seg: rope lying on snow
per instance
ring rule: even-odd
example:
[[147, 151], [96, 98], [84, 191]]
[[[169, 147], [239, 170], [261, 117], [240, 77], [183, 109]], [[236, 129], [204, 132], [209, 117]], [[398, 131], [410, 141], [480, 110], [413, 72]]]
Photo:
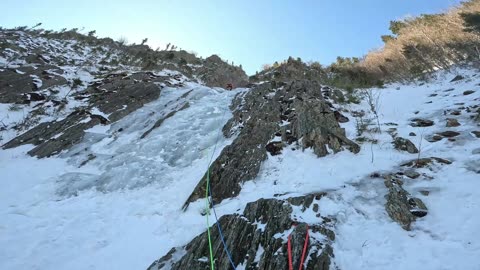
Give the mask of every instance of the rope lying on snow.
[[209, 220], [210, 210], [208, 197], [209, 189], [209, 172], [210, 170], [208, 168], [207, 173], [207, 178], [206, 195], [205, 205], [206, 203], [206, 214], [207, 232], [208, 238], [209, 250], [210, 258], [211, 270], [215, 270], [214, 263], [212, 247], [211, 235], [210, 230]]
[[[300, 270], [303, 268], [305, 259], [306, 252], [308, 248], [309, 234], [309, 228], [307, 223], [306, 232], [306, 237], [304, 243], [304, 245], [300, 262], [299, 269]], [[289, 270], [293, 270], [292, 250], [291, 247], [291, 235], [289, 235], [288, 238], [287, 246], [288, 252], [288, 256]]]
[[[226, 244], [223, 233], [221, 227], [220, 223], [218, 222], [218, 218], [214, 207], [212, 202], [212, 207], [216, 221], [217, 226], [222, 243], [224, 247], [224, 249], [232, 266], [233, 269], [235, 270], [236, 268], [231, 255]], [[210, 192], [210, 197], [212, 197], [211, 188], [209, 188]]]
[[[213, 198], [210, 181], [210, 168], [220, 137], [221, 130], [219, 130], [210, 159], [208, 163], [207, 171], [206, 186], [206, 190], [205, 197], [206, 201], [205, 208], [206, 212], [207, 232], [209, 245], [210, 261], [211, 270], [215, 270], [215, 262], [212, 248], [212, 244], [209, 219], [210, 211], [210, 205], [211, 203], [214, 214], [217, 226], [219, 233], [224, 249], [233, 268], [236, 269], [235, 265], [232, 259], [231, 253], [229, 251], [224, 238], [220, 223], [218, 222], [218, 218], [214, 207], [213, 206], [213, 202], [208, 197]], [[227, 109], [224, 109], [221, 122], [223, 123]]]
[[[211, 234], [209, 222], [210, 209], [213, 209], [213, 211], [219, 233], [223, 246], [224, 250], [228, 257], [229, 261], [231, 265], [234, 270], [236, 269], [235, 263], [234, 263], [230, 252], [228, 249], [216, 212], [215, 207], [214, 209], [212, 199], [213, 197], [210, 180], [210, 168], [220, 137], [221, 130], [219, 130], [210, 159], [208, 163], [206, 180], [205, 205], [206, 214], [207, 230], [208, 239], [209, 247], [210, 264], [211, 270], [215, 270], [215, 261], [212, 246]], [[302, 270], [304, 264], [307, 248], [308, 250], [309, 232], [309, 228], [307, 223], [306, 236], [300, 262], [299, 270]], [[293, 270], [292, 252], [291, 245], [291, 235], [289, 235], [287, 244], [288, 250], [288, 254], [289, 270]], [[224, 109], [222, 117], [222, 122], [223, 122], [227, 109]], [[213, 207], [210, 208], [210, 203]]]

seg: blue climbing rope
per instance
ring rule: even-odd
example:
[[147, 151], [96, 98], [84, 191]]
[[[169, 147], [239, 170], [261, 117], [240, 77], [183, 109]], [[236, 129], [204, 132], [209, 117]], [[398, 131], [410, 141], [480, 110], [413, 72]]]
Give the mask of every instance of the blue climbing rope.
[[[218, 219], [215, 208], [213, 205], [213, 202], [211, 202], [212, 207], [215, 218], [217, 222], [216, 222], [220, 237], [224, 247], [224, 249], [233, 268], [235, 270], [236, 268], [231, 255], [226, 244], [223, 233], [221, 227], [220, 222], [219, 224]], [[210, 196], [212, 198], [211, 186], [210, 188], [209, 186]]]
[[[224, 237], [221, 227], [220, 223], [219, 223], [215, 208], [212, 200], [207, 197], [207, 200], [212, 206], [217, 226], [222, 243], [231, 265], [234, 270], [236, 269], [235, 263], [233, 261], [230, 251], [229, 251], [226, 243]], [[217, 136], [216, 141], [210, 159], [208, 163], [207, 172], [207, 188], [209, 195], [210, 198], [213, 198], [211, 186], [209, 176], [210, 168], [213, 158], [214, 154], [215, 154], [220, 137], [221, 132], [221, 128], [217, 134]], [[221, 120], [223, 122], [226, 112], [228, 108], [224, 108]], [[209, 213], [206, 214], [209, 215]]]

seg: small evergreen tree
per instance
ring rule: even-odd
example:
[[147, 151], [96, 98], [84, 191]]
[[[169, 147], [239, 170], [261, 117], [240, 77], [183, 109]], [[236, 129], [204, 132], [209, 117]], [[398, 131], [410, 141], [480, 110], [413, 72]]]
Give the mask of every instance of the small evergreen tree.
[[393, 40], [395, 40], [395, 37], [391, 35], [383, 35], [382, 34], [381, 39], [385, 44]]
[[389, 29], [394, 35], [398, 35], [401, 29], [408, 25], [404, 22], [400, 21], [390, 21], [390, 25]]

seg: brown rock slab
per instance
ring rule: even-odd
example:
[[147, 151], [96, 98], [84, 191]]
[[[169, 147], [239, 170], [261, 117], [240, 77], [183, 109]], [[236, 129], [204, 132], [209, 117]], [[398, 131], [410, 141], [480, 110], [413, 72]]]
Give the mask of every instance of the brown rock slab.
[[425, 196], [428, 196], [430, 192], [431, 191], [425, 190], [421, 190], [420, 193]]
[[437, 134], [444, 137], [450, 138], [455, 137], [459, 135], [460, 135], [460, 133], [455, 131], [446, 131], [442, 132], [436, 133]]
[[460, 124], [457, 119], [451, 118], [447, 118], [446, 121], [447, 121], [446, 123], [446, 127], [455, 127], [460, 126]]
[[[247, 204], [242, 214], [223, 215], [219, 220], [226, 244], [231, 252], [231, 257], [235, 265], [243, 264], [246, 269], [256, 269], [271, 270], [286, 269], [288, 262], [287, 242], [275, 236], [291, 229], [290, 237], [293, 244], [291, 249], [293, 261], [293, 265], [299, 265], [307, 230], [307, 223], [301, 222], [292, 218], [293, 206], [300, 208], [302, 212], [307, 209], [318, 208], [317, 193], [283, 200], [273, 199], [262, 199]], [[209, 252], [208, 232], [204, 232], [184, 246], [176, 247], [159, 259], [152, 263], [148, 270], [160, 270], [209, 269], [209, 261], [200, 258], [208, 257]], [[335, 233], [328, 228], [333, 225], [331, 220], [322, 217], [321, 213], [317, 213], [318, 222], [308, 224], [309, 236], [308, 249], [310, 253], [304, 269], [329, 270], [333, 252], [331, 244], [335, 239]], [[210, 229], [210, 234], [217, 269], [232, 269], [227, 255], [224, 251], [221, 237], [217, 226], [215, 223]], [[263, 249], [262, 256], [256, 256], [261, 245]]]
[[434, 125], [434, 121], [426, 119], [420, 118], [415, 118], [411, 120], [413, 122], [410, 125], [414, 127], [427, 127], [432, 126]]
[[395, 148], [395, 149], [399, 150], [406, 151], [411, 154], [418, 153], [418, 150], [416, 146], [408, 139], [401, 137], [396, 137], [393, 143]]
[[443, 137], [439, 135], [436, 134], [430, 137], [427, 137], [426, 140], [430, 142], [436, 142], [441, 140], [445, 137]]

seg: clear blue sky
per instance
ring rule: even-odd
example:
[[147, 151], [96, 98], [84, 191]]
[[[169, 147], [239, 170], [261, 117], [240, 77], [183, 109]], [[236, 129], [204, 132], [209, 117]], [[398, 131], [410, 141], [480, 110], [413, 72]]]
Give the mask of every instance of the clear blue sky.
[[98, 36], [116, 39], [124, 35], [130, 42], [139, 43], [143, 38], [148, 37], [148, 44], [154, 47], [170, 42], [187, 51], [194, 51], [204, 57], [215, 54], [238, 65], [242, 64], [247, 73], [252, 74], [264, 64], [285, 59], [289, 56], [300, 57], [304, 60], [314, 60], [326, 65], [335, 60], [336, 56], [361, 56], [370, 50], [382, 46], [380, 35], [388, 33], [389, 21], [411, 15], [438, 12], [460, 2], [456, 0], [308, 0], [302, 1], [264, 0], [243, 0], [239, 1], [221, 0], [94, 0], [2, 0], [0, 22], [0, 26], [7, 27], [26, 25], [32, 26], [38, 22], [43, 22], [43, 28], [58, 30], [62, 28], [85, 28], [84, 33], [90, 30], [96, 30]]

